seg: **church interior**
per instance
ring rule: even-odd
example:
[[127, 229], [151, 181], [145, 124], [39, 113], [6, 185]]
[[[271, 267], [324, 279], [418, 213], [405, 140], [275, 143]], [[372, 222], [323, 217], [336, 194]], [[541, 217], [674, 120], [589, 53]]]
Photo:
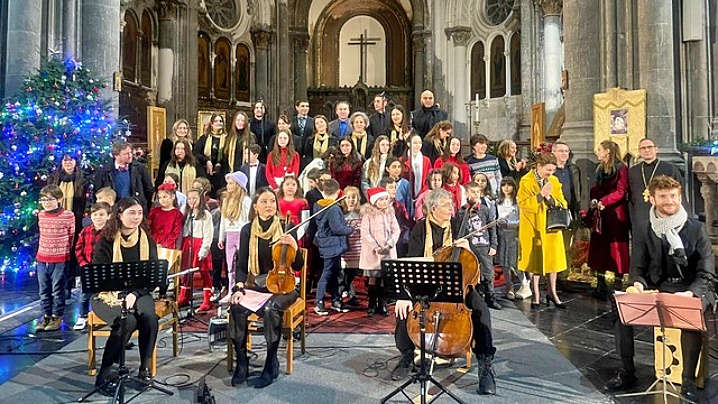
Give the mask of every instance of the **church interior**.
[[[718, 244], [718, 104], [718, 0], [236, 0], [9, 0], [0, 2], [0, 98], [6, 99], [24, 91], [23, 79], [39, 70], [44, 60], [58, 55], [75, 59], [107, 79], [110, 85], [99, 90], [118, 117], [128, 120], [127, 140], [147, 152], [147, 166], [153, 176], [159, 169], [159, 148], [175, 121], [186, 118], [196, 139], [207, 131], [214, 113], [228, 120], [240, 109], [251, 116], [255, 102], [262, 101], [269, 120], [295, 115], [295, 102], [308, 101], [310, 114], [337, 119], [336, 104], [349, 101], [351, 112], [374, 113], [372, 99], [381, 93], [391, 106], [402, 105], [409, 111], [421, 107], [421, 92], [431, 89], [438, 107], [446, 111], [465, 152], [470, 152], [470, 135], [483, 134], [494, 144], [509, 139], [517, 144], [520, 156], [528, 158], [545, 142], [563, 141], [571, 146], [572, 160], [583, 172], [579, 181], [586, 194], [595, 182], [596, 149], [605, 139], [618, 143], [628, 166], [639, 161], [639, 141], [651, 137], [661, 160], [673, 163], [680, 170], [688, 214], [702, 221], [715, 249]], [[293, 374], [285, 374], [286, 345], [294, 336], [285, 334], [279, 353], [280, 375], [274, 384], [262, 390], [231, 387], [222, 335], [211, 326], [191, 322], [180, 327], [180, 355], [173, 355], [172, 335], [163, 332], [158, 339], [157, 377], [174, 395], [148, 391], [132, 401], [140, 403], [204, 403], [196, 392], [201, 380], [219, 402], [298, 403], [375, 402], [400, 385], [389, 374], [398, 357], [394, 347], [394, 314], [370, 318], [351, 312], [322, 317], [310, 312], [308, 301], [305, 341], [293, 341]], [[501, 301], [502, 310], [492, 311], [495, 343], [498, 349], [494, 366], [499, 393], [486, 402], [525, 403], [651, 403], [663, 401], [662, 395], [618, 397], [602, 389], [620, 363], [613, 337], [610, 302], [592, 299], [590, 282], [559, 278], [562, 295], [570, 310], [543, 305], [535, 311], [527, 300]], [[72, 403], [94, 387], [87, 360], [88, 334], [68, 326], [52, 334], [38, 335], [34, 329], [39, 310], [36, 279], [29, 274], [0, 274], [0, 402]], [[699, 402], [718, 402], [718, 328], [714, 308], [707, 325]], [[464, 357], [435, 368], [433, 376], [467, 403], [485, 399], [475, 394], [478, 381], [475, 370], [464, 370]], [[652, 328], [642, 327], [636, 337], [638, 392], [648, 388], [657, 377], [659, 351]], [[250, 360], [263, 357], [266, 349], [261, 331], [254, 336]], [[76, 289], [66, 317], [74, 320], [79, 314], [79, 293]], [[417, 399], [420, 392], [418, 386], [388, 402]], [[200, 318], [215, 326], [215, 311]], [[589, 209], [589, 198], [582, 198], [582, 209]], [[136, 348], [127, 351], [134, 362]], [[672, 396], [665, 402], [682, 402]], [[506, 286], [497, 280], [497, 291]]]

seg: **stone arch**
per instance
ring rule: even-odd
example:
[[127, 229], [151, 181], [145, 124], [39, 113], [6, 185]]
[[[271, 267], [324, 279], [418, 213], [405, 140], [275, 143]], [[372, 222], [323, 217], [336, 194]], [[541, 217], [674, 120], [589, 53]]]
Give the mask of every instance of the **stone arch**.
[[[429, 25], [430, 17], [427, 12], [428, 8], [427, 4], [427, 0], [409, 0], [412, 11], [412, 26], [414, 30], [420, 29], [420, 30]], [[296, 0], [294, 8], [290, 14], [294, 16], [293, 26], [301, 28], [308, 29], [309, 25], [309, 13], [313, 0]]]
[[350, 19], [356, 16], [365, 15], [375, 19], [383, 26], [387, 40], [386, 48], [387, 60], [387, 67], [386, 80], [387, 86], [407, 87], [411, 85], [411, 25], [402, 6], [396, 2], [387, 2], [380, 0], [367, 0], [359, 4], [346, 0], [331, 4], [322, 11], [312, 34], [311, 50], [314, 54], [314, 86], [337, 87], [339, 80], [339, 65], [337, 56], [339, 52], [339, 44], [337, 40], [341, 27]]

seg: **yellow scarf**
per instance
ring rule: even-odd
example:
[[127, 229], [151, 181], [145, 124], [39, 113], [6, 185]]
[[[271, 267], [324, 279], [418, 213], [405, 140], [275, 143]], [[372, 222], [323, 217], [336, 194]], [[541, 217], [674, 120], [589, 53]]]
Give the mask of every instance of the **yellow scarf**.
[[426, 231], [426, 235], [424, 253], [424, 257], [428, 258], [433, 257], [434, 250], [433, 249], [433, 231], [431, 225], [433, 223], [440, 227], [444, 229], [443, 236], [442, 247], [446, 247], [452, 245], [452, 240], [451, 223], [449, 220], [446, 225], [442, 226], [437, 222], [436, 222], [431, 214], [428, 214], [425, 221]]
[[59, 182], [59, 186], [63, 193], [63, 199], [61, 200], [61, 204], [64, 209], [72, 212], [73, 208], [74, 188], [74, 182]]
[[195, 179], [197, 177], [196, 172], [196, 168], [187, 162], [182, 170], [178, 165], [167, 164], [166, 173], [173, 173], [180, 178], [179, 191], [186, 194], [190, 190]]
[[[122, 236], [120, 231], [118, 231], [114, 238], [113, 245], [113, 251], [112, 262], [114, 263], [123, 262], [121, 247], [128, 248], [133, 248], [139, 241], [140, 245], [139, 250], [140, 260], [145, 261], [149, 260], [150, 252], [148, 237], [145, 231], [141, 229], [138, 229], [134, 232], [125, 240]], [[119, 292], [100, 292], [97, 297], [111, 307], [122, 305], [119, 299]]]
[[352, 132], [352, 140], [354, 144], [356, 150], [360, 152], [363, 157], [366, 157], [367, 141], [366, 135], [367, 136], [366, 132], [362, 133]]
[[313, 145], [313, 157], [316, 158], [321, 157], [325, 153], [328, 148], [329, 133], [321, 135], [316, 132]]
[[250, 252], [248, 273], [247, 282], [247, 286], [251, 287], [255, 287], [255, 279], [260, 273], [258, 251], [258, 238], [271, 241], [275, 241], [279, 239], [283, 233], [283, 228], [280, 219], [275, 216], [271, 225], [266, 231], [263, 230], [259, 222], [259, 218], [257, 217], [252, 221], [250, 239]]
[[[205, 143], [203, 152], [205, 156], [209, 159], [211, 159], [211, 154], [212, 148], [213, 138], [218, 137], [220, 141], [219, 144], [218, 158], [222, 159], [221, 158], [221, 154], [224, 148], [226, 138], [226, 134], [223, 133], [219, 135], [208, 134]], [[216, 164], [218, 162], [212, 162]]]

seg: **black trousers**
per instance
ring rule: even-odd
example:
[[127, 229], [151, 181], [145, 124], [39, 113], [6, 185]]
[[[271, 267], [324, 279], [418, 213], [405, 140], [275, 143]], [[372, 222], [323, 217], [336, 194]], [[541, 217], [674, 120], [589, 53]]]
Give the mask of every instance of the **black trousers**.
[[121, 307], [108, 305], [94, 296], [92, 300], [92, 309], [97, 316], [111, 326], [110, 335], [106, 343], [101, 364], [101, 369], [106, 369], [119, 361], [121, 352], [125, 347], [135, 329], [139, 331], [138, 343], [142, 367], [148, 367], [151, 356], [156, 344], [158, 329], [158, 317], [155, 311], [155, 305], [152, 296], [145, 293], [136, 300], [135, 309], [130, 311], [126, 320], [126, 332], [124, 340], [122, 339], [120, 321]]
[[[634, 327], [625, 325], [621, 321], [618, 315], [617, 306], [614, 298], [612, 296], [611, 301], [613, 314], [615, 342], [617, 352], [621, 360], [624, 370], [631, 375], [635, 375], [635, 370], [634, 357], [635, 353], [634, 340]], [[681, 335], [682, 357], [683, 371], [682, 378], [685, 380], [694, 380], [702, 343], [702, 336], [700, 331], [690, 331], [682, 330]], [[708, 302], [704, 299], [702, 299], [704, 313], [708, 312]]]
[[[496, 349], [493, 345], [493, 341], [491, 327], [491, 321], [489, 309], [484, 300], [476, 290], [472, 289], [465, 299], [465, 303], [468, 308], [472, 310], [471, 317], [474, 333], [473, 331], [474, 346], [473, 351], [475, 355], [494, 355]], [[413, 352], [415, 347], [408, 334], [405, 320], [396, 318], [395, 339], [396, 346], [403, 356], [413, 356]], [[431, 319], [426, 320], [431, 322]]]
[[[272, 356], [276, 358], [278, 346], [281, 339], [282, 321], [284, 311], [299, 297], [299, 293], [295, 290], [288, 294], [284, 295], [273, 295], [261, 309], [256, 313], [263, 318], [265, 339], [267, 343], [267, 361], [272, 360]], [[248, 317], [252, 312], [243, 306], [239, 305], [231, 305], [230, 310], [230, 315], [232, 319], [231, 326], [228, 330], [228, 337], [232, 339], [237, 349], [237, 359], [238, 363], [247, 363], [247, 355], [246, 346], [248, 327]]]

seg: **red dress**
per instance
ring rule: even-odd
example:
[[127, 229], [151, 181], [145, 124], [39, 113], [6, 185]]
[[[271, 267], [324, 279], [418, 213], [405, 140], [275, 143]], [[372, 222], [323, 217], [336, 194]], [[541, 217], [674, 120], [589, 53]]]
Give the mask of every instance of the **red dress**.
[[602, 220], [602, 234], [592, 232], [589, 247], [588, 263], [589, 267], [601, 273], [611, 271], [620, 274], [629, 273], [629, 230], [628, 207], [626, 197], [628, 189], [628, 168], [621, 163], [612, 176], [604, 176], [590, 189], [590, 199], [595, 199], [601, 202], [606, 208], [600, 212]]
[[296, 226], [301, 220], [301, 211], [310, 209], [306, 200], [302, 198], [296, 198], [290, 201], [282, 198], [278, 199], [279, 210], [279, 214], [282, 218], [287, 216], [289, 212], [291, 222]]
[[179, 209], [175, 208], [168, 211], [163, 210], [160, 206], [152, 208], [149, 213], [148, 218], [150, 226], [150, 232], [157, 245], [165, 248], [178, 249], [177, 241], [180, 236], [184, 218]]

